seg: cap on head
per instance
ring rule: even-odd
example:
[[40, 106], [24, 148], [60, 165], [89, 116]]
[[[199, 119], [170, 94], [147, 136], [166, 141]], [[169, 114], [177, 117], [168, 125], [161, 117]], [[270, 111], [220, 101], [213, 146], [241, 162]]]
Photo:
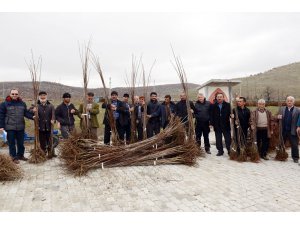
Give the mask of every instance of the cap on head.
[[70, 93], [67, 93], [67, 92], [63, 94], [62, 98], [71, 98], [71, 97]]
[[46, 95], [48, 94], [44, 91], [40, 91], [38, 95], [40, 96], [41, 95]]

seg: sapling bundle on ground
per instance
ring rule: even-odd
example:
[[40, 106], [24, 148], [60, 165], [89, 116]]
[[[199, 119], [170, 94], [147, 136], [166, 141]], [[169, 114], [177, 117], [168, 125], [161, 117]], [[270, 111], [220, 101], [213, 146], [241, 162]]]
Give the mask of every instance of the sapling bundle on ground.
[[13, 162], [10, 156], [5, 154], [0, 154], [0, 181], [10, 181], [22, 178], [23, 174], [22, 170], [21, 170], [20, 166]]
[[[41, 71], [42, 59], [40, 56], [36, 64], [33, 54], [32, 52], [32, 57], [30, 61], [31, 62], [26, 62], [31, 76], [33, 91], [33, 95], [34, 107], [37, 107], [38, 96], [39, 92], [40, 84]], [[38, 113], [37, 109], [34, 113], [34, 135], [35, 133], [34, 147], [30, 152], [29, 162], [35, 164], [40, 163], [46, 161], [46, 155], [44, 151], [40, 148], [39, 137], [39, 124]]]
[[[191, 166], [196, 164], [196, 159], [200, 154], [196, 145], [192, 142], [185, 142], [185, 128], [178, 118], [172, 120], [168, 126], [160, 133], [148, 139], [135, 143], [123, 146], [109, 146], [97, 143], [96, 141], [82, 138], [78, 135], [71, 136], [66, 142], [61, 145], [61, 158], [68, 170], [76, 175], [84, 175], [91, 169], [116, 167], [127, 166], [144, 166], [170, 164], [183, 164]], [[173, 140], [170, 142], [170, 138]]]

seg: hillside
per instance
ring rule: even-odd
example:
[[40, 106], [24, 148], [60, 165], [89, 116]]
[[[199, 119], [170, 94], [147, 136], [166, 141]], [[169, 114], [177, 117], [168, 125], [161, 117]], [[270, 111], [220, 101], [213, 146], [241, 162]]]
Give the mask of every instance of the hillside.
[[[78, 100], [82, 99], [83, 88], [77, 87], [73, 87], [53, 82], [41, 82], [40, 90], [45, 90], [48, 94], [50, 99], [57, 101], [61, 101], [61, 97], [64, 92], [69, 92], [74, 100]], [[11, 88], [16, 87], [20, 90], [22, 98], [27, 99], [32, 99], [32, 82], [0, 82], [0, 89], [2, 86], [2, 90], [0, 96], [2, 98], [8, 95]], [[178, 99], [179, 93], [181, 89], [181, 84], [168, 84], [164, 85], [148, 86], [148, 92], [155, 91], [157, 92], [160, 99], [163, 99], [166, 94], [170, 94], [174, 99]], [[190, 91], [190, 95], [195, 98], [197, 91], [198, 84], [189, 84]], [[129, 93], [129, 88], [123, 87], [117, 87], [111, 89], [118, 91], [120, 97], [122, 97], [125, 92]], [[99, 88], [95, 89], [89, 89], [94, 92], [96, 96], [104, 96], [104, 88]], [[137, 95], [143, 95], [143, 87], [137, 87], [136, 90]]]
[[268, 71], [247, 77], [238, 78], [243, 82], [232, 89], [233, 91], [239, 93], [241, 89], [241, 94], [249, 99], [254, 99], [263, 98], [267, 99], [269, 95], [270, 100], [280, 100], [284, 99], [287, 95], [291, 95], [300, 100], [300, 86], [299, 88], [300, 80], [300, 62], [296, 62], [298, 63], [294, 63], [272, 69]]

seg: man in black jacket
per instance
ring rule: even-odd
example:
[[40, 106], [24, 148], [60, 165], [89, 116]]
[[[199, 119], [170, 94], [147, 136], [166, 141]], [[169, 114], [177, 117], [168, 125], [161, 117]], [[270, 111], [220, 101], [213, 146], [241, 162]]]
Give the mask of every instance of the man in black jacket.
[[169, 123], [171, 118], [171, 116], [175, 114], [175, 104], [172, 100], [171, 102], [171, 97], [170, 95], [166, 95], [165, 97], [165, 101], [161, 104], [161, 125], [164, 130]]
[[111, 102], [112, 103], [108, 104], [105, 102], [102, 104], [102, 108], [106, 109], [104, 116], [103, 123], [105, 125], [104, 132], [104, 144], [109, 145], [110, 145], [111, 127], [109, 117], [109, 110], [113, 111], [112, 112], [112, 116], [115, 123], [119, 138], [122, 133], [120, 133], [121, 129], [120, 120], [119, 122], [120, 112], [120, 107], [122, 107], [122, 103], [119, 99], [118, 101], [118, 92], [114, 91], [112, 91], [111, 94]]
[[[186, 95], [185, 93], [181, 93], [180, 95], [180, 99], [181, 99], [175, 106], [175, 115], [179, 117], [184, 125], [185, 123], [186, 129], [188, 126], [188, 122], [187, 124], [188, 118], [187, 108], [186, 101]], [[195, 107], [192, 101], [189, 101], [191, 110], [192, 113], [196, 112], [195, 111]]]
[[40, 91], [39, 94], [39, 99], [37, 103], [38, 114], [39, 128], [39, 138], [41, 149], [47, 154], [48, 151], [48, 157], [56, 157], [56, 155], [55, 154], [51, 152], [52, 145], [51, 140], [50, 142], [51, 138], [52, 127], [55, 121], [55, 111], [54, 107], [47, 99], [47, 93], [44, 91]]
[[216, 96], [216, 101], [214, 105], [213, 103], [211, 114], [211, 124], [214, 128], [216, 141], [216, 145], [218, 152], [217, 156], [220, 156], [224, 154], [222, 140], [222, 135], [223, 133], [228, 154], [230, 153], [231, 138], [230, 127], [230, 118], [231, 110], [230, 103], [225, 102], [223, 93], [218, 93]]
[[157, 93], [155, 92], [151, 92], [150, 97], [150, 101], [147, 106], [147, 115], [148, 119], [147, 128], [147, 137], [149, 138], [156, 134], [160, 133], [161, 114], [161, 107], [158, 101], [157, 100]]
[[123, 96], [123, 101], [119, 109], [120, 111], [119, 121], [120, 123], [120, 132], [119, 130], [120, 136], [119, 134], [120, 140], [124, 141], [125, 136], [126, 134], [126, 143], [128, 144], [130, 143], [131, 131], [131, 120], [130, 116], [131, 108], [129, 104], [129, 94], [125, 93]]
[[[235, 122], [233, 123], [235, 124], [234, 126], [236, 130], [238, 125], [239, 126], [241, 126], [245, 139], [247, 138], [248, 128], [250, 127], [250, 123], [249, 122], [251, 114], [250, 110], [246, 107], [246, 98], [244, 97], [239, 97], [237, 100], [237, 108], [235, 109], [233, 109], [233, 117]], [[239, 122], [237, 126], [236, 120], [236, 113], [238, 116], [238, 118]], [[237, 133], [236, 131], [235, 133]]]
[[139, 96], [139, 101], [137, 105], [135, 107], [136, 119], [137, 137], [138, 141], [144, 140], [143, 139], [143, 124], [144, 112], [145, 100], [144, 96]]
[[198, 93], [198, 100], [195, 104], [195, 118], [196, 118], [195, 122], [195, 126], [196, 140], [199, 146], [201, 146], [201, 139], [202, 133], [204, 140], [205, 150], [207, 154], [211, 154], [210, 149], [209, 135], [210, 129], [209, 125], [210, 125], [211, 104], [208, 100], [207, 102], [206, 99], [202, 93]]
[[78, 114], [78, 110], [75, 107], [70, 101], [71, 99], [71, 95], [68, 93], [64, 93], [62, 99], [63, 97], [63, 102], [56, 108], [55, 113], [55, 117], [58, 122], [58, 127], [60, 127], [61, 133], [63, 138], [66, 139], [67, 139], [69, 135], [75, 128], [74, 121], [75, 121], [74, 116]]

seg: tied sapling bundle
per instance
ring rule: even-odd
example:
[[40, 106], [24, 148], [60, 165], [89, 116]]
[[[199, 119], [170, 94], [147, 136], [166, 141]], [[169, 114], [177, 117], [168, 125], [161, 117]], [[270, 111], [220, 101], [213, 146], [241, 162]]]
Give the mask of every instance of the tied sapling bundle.
[[279, 123], [279, 133], [278, 131], [279, 135], [278, 146], [276, 148], [276, 153], [275, 160], [282, 161], [286, 161], [288, 157], [288, 153], [286, 151], [285, 145], [282, 133], [283, 132], [282, 123], [282, 119], [280, 119], [278, 123]]
[[105, 102], [106, 106], [107, 114], [104, 116], [108, 117], [106, 118], [109, 122], [109, 125], [111, 129], [112, 140], [112, 144], [115, 145], [119, 145], [120, 143], [119, 137], [116, 126], [116, 122], [113, 116], [113, 112], [111, 108], [108, 107], [108, 104], [109, 106], [111, 102], [109, 96], [106, 86], [104, 77], [100, 63], [99, 58], [99, 57], [92, 53], [91, 52], [92, 60], [93, 64], [96, 70], [100, 77], [104, 90], [105, 98]]
[[91, 136], [92, 134], [90, 128], [90, 114], [88, 109], [87, 108], [87, 102], [86, 98], [88, 91], [89, 70], [90, 50], [90, 40], [87, 45], [82, 47], [82, 49], [81, 50], [79, 46], [79, 50], [80, 56], [82, 69], [83, 81], [83, 108], [81, 116], [81, 125], [83, 134], [87, 137], [85, 138], [97, 138]]
[[202, 148], [200, 148], [200, 152], [196, 141], [195, 134], [195, 129], [194, 125], [193, 114], [190, 103], [189, 98], [188, 85], [186, 73], [180, 58], [176, 55], [171, 45], [172, 52], [174, 57], [175, 63], [171, 62], [180, 80], [183, 90], [184, 93], [186, 97], [187, 118], [188, 127], [187, 128], [187, 137], [185, 140], [186, 143], [189, 143], [191, 149], [198, 149], [199, 155], [204, 155], [204, 152]]
[[40, 148], [39, 137], [39, 122], [37, 106], [38, 97], [40, 85], [41, 69], [42, 59], [43, 58], [39, 57], [37, 64], [34, 59], [33, 52], [30, 53], [32, 53], [32, 57], [29, 63], [26, 62], [27, 65], [30, 72], [32, 82], [33, 90], [33, 99], [34, 103], [33, 105], [35, 110], [34, 115], [34, 134], [35, 132], [34, 147], [30, 153], [29, 162], [35, 164], [40, 163], [46, 161], [46, 155], [44, 151]]

